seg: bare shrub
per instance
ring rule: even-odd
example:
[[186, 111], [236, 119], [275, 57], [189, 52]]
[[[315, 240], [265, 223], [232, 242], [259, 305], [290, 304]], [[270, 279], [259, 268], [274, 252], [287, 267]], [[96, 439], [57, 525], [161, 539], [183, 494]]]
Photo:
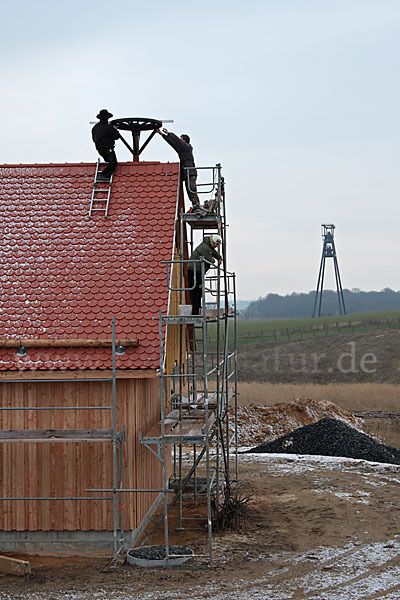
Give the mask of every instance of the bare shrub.
[[213, 528], [217, 531], [224, 531], [231, 530], [240, 531], [245, 528], [248, 515], [248, 503], [251, 499], [252, 495], [252, 487], [246, 482], [240, 481], [228, 484], [224, 488], [222, 503], [217, 511], [215, 506], [213, 521]]

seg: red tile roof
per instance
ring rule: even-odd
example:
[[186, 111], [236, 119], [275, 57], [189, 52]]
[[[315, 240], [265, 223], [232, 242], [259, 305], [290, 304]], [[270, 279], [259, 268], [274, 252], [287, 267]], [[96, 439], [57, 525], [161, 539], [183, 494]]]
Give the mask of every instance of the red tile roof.
[[[139, 337], [139, 346], [126, 348], [126, 354], [117, 357], [117, 369], [159, 368], [159, 354], [158, 311], [167, 312], [169, 295], [166, 283], [166, 268], [160, 261], [172, 259], [175, 218], [177, 211], [179, 168], [178, 163], [120, 163], [113, 179], [108, 218], [99, 212], [88, 218], [96, 164], [0, 165], [0, 218], [1, 236], [0, 259], [0, 339], [111, 338], [112, 316], [116, 316], [116, 336], [122, 338]], [[111, 350], [107, 348], [72, 348], [30, 349], [25, 357], [18, 358], [14, 349], [0, 349], [0, 370], [30, 369], [103, 369], [111, 367]]]

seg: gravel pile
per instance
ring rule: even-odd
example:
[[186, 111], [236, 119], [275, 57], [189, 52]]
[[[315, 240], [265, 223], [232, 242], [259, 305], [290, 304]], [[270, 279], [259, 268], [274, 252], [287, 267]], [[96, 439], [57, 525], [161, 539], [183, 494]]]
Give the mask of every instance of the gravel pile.
[[400, 450], [381, 444], [369, 436], [337, 420], [329, 418], [324, 418], [319, 421], [299, 428], [290, 433], [277, 439], [257, 446], [245, 452], [258, 453], [285, 453], [307, 455], [314, 455], [346, 457], [371, 461], [396, 464], [400, 465]]
[[[155, 545], [151, 546], [139, 547], [129, 551], [129, 553], [132, 557], [149, 560], [158, 560], [165, 559], [166, 555], [165, 546], [159, 546]], [[188, 548], [183, 546], [173, 545], [169, 545], [169, 555], [191, 555], [192, 551]]]
[[[268, 442], [290, 433], [300, 427], [317, 422], [324, 418], [339, 420], [356, 429], [363, 431], [363, 423], [361, 419], [357, 418], [347, 411], [337, 406], [328, 400], [316, 401], [310, 398], [298, 398], [294, 401], [277, 403], [271, 406], [262, 406], [252, 405], [238, 408], [238, 445], [247, 447], [257, 444]], [[231, 434], [234, 433], [233, 423], [230, 419]]]

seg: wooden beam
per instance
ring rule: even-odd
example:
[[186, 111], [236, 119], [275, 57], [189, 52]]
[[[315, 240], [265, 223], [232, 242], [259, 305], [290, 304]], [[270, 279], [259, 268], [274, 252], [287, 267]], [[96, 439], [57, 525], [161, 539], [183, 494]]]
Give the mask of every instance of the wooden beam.
[[48, 441], [52, 442], [69, 441], [110, 441], [113, 437], [113, 432], [111, 429], [61, 430], [50, 429], [44, 430], [24, 430], [0, 430], [0, 442], [13, 442]]
[[[109, 380], [112, 376], [112, 371], [96, 369], [88, 370], [73, 370], [63, 371], [59, 370], [45, 371], [41, 370], [29, 371], [14, 371], [10, 370], [6, 371], [0, 371], [0, 382], [3, 380], [17, 380], [22, 382], [25, 380], [36, 380], [46, 382], [50, 382], [53, 380], [66, 380], [95, 379], [100, 382], [103, 380]], [[157, 378], [159, 373], [154, 369], [120, 369], [116, 371], [116, 379], [142, 379]]]
[[31, 571], [29, 562], [13, 558], [0, 555], [0, 572], [9, 574], [21, 576], [30, 575]]
[[[61, 347], [65, 348], [98, 347], [112, 347], [112, 338], [92, 339], [80, 339], [70, 338], [68, 339], [4, 339], [0, 339], [0, 348], [18, 348], [22, 346], [26, 348], [56, 348]], [[139, 342], [138, 338], [124, 338], [116, 340], [116, 344], [126, 347], [139, 347]]]

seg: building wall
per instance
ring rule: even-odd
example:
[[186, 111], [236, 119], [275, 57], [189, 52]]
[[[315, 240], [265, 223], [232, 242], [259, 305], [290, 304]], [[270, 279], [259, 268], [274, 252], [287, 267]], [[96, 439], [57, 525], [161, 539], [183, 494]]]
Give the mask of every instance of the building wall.
[[[112, 442], [8, 442], [0, 444], [0, 497], [104, 496], [108, 494], [85, 492], [87, 488], [113, 488], [112, 461]], [[124, 488], [162, 488], [162, 466], [156, 457], [138, 442], [139, 431], [144, 435], [159, 420], [160, 408], [159, 378], [154, 374], [149, 378], [117, 379], [117, 430], [126, 425], [126, 440], [124, 444]], [[111, 500], [58, 500], [0, 501], [0, 531], [68, 531], [111, 530], [113, 526], [113, 505]], [[0, 407], [45, 406], [55, 407], [68, 406], [95, 406], [112, 404], [112, 385], [107, 382], [76, 382], [7, 383], [0, 382]], [[25, 411], [0, 411], [0, 429], [112, 429], [112, 413], [108, 410], [71, 410]], [[124, 494], [125, 529], [136, 528], [156, 498], [158, 493]]]
[[[187, 329], [187, 325], [169, 324], [167, 330], [167, 348], [165, 369], [166, 373], [171, 374], [176, 361], [182, 361], [183, 367], [183, 372], [185, 372], [186, 357], [187, 343], [186, 344]], [[179, 315], [179, 304], [185, 304], [185, 292], [177, 291], [171, 291], [169, 307], [169, 315]], [[178, 262], [173, 265], [171, 281], [171, 287], [174, 289], [187, 286], [186, 282], [181, 280], [181, 274], [182, 270], [181, 263]], [[180, 254], [175, 246], [174, 256], [174, 260], [180, 260]]]
[[[170, 293], [168, 311], [168, 315], [179, 315], [179, 305], [190, 303], [189, 292], [177, 289], [187, 286], [187, 267], [183, 268], [183, 263], [178, 261], [188, 259], [187, 238], [187, 229], [185, 223], [181, 234], [181, 221], [179, 216], [184, 208], [184, 198], [182, 182], [180, 182], [178, 196], [177, 216], [175, 226], [175, 236], [173, 258], [174, 263], [172, 267], [170, 286], [172, 289]], [[165, 370], [166, 374], [171, 374], [176, 361], [179, 363], [182, 362], [184, 372], [186, 371], [187, 347], [187, 325], [169, 324], [167, 330], [167, 340]], [[166, 390], [167, 398], [170, 393], [170, 384]], [[179, 248], [183, 240], [183, 249]]]

